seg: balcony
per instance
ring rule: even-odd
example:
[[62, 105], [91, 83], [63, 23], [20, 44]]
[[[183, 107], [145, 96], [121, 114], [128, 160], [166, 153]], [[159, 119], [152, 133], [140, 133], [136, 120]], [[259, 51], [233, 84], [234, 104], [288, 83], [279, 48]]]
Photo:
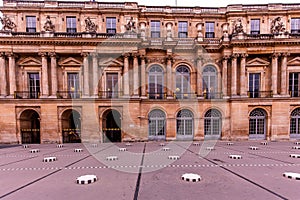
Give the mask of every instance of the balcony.
[[222, 99], [223, 98], [223, 94], [222, 93], [210, 92], [204, 92], [203, 95], [204, 99]]
[[147, 97], [150, 99], [166, 99], [166, 93], [147, 93]]
[[102, 99], [115, 99], [119, 98], [123, 95], [123, 91], [99, 91], [98, 94], [99, 98]]
[[80, 91], [57, 91], [57, 98], [62, 99], [77, 99], [82, 97], [82, 92]]
[[174, 94], [174, 98], [177, 99], [189, 99], [196, 98], [197, 97], [196, 93], [185, 93], [175, 92]]
[[290, 98], [291, 97], [300, 97], [300, 91], [296, 91], [298, 90], [294, 91], [289, 91]]
[[14, 98], [17, 99], [38, 99], [40, 96], [40, 92], [26, 91], [15, 91], [14, 94]]
[[247, 94], [249, 98], [269, 98], [273, 97], [273, 92], [271, 91], [248, 91]]

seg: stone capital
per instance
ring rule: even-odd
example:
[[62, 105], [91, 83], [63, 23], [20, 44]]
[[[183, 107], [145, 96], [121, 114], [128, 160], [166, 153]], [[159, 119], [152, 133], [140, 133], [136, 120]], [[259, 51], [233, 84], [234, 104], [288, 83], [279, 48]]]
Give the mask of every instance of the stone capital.
[[82, 57], [86, 57], [90, 54], [87, 52], [82, 52], [81, 55]]
[[232, 54], [231, 58], [234, 59], [238, 58], [239, 56], [239, 54], [237, 53], [233, 53], [235, 54]]
[[15, 57], [16, 55], [12, 52], [6, 52], [5, 55], [9, 57]]
[[38, 52], [38, 55], [42, 57], [46, 57], [47, 56], [47, 52]]
[[54, 52], [50, 52], [47, 54], [51, 57], [55, 57], [56, 59], [56, 53]]
[[243, 53], [239, 55], [243, 58], [249, 57], [248, 56], [248, 54], [247, 53]]
[[131, 55], [128, 53], [124, 53], [123, 56], [125, 58], [127, 58]]
[[223, 61], [225, 60], [229, 60], [230, 58], [230, 56], [229, 55], [225, 55], [222, 57]]
[[280, 53], [276, 53], [278, 52], [274, 53], [271, 55], [271, 58], [277, 58], [282, 54]]
[[5, 52], [0, 52], [0, 57], [5, 57], [6, 53], [5, 55]]
[[287, 57], [291, 55], [290, 54], [289, 52], [286, 52], [282, 53], [282, 55], [283, 57]]

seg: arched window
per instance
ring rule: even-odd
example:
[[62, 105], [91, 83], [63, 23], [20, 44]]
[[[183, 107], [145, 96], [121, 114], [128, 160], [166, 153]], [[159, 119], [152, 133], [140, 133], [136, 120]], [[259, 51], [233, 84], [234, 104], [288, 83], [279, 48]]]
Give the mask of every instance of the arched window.
[[165, 114], [163, 111], [159, 110], [154, 110], [150, 112], [148, 117], [149, 127], [149, 139], [152, 140], [160, 140], [165, 139], [165, 123], [166, 119]]
[[154, 65], [149, 69], [148, 86], [148, 94], [150, 99], [162, 99], [163, 97], [163, 78], [164, 74], [163, 73], [163, 69], [158, 65]]
[[177, 115], [176, 121], [176, 125], [177, 137], [179, 139], [193, 139], [193, 114], [191, 111], [184, 109], [185, 110], [180, 110]]
[[300, 138], [300, 108], [295, 109], [291, 114], [290, 129], [290, 137], [293, 138]]
[[204, 68], [202, 76], [203, 78], [203, 93], [205, 98], [208, 99], [217, 98], [218, 93], [217, 95], [218, 90], [217, 85], [218, 87], [217, 73], [217, 69], [213, 66], [209, 65]]
[[182, 65], [178, 67], [177, 66], [176, 73], [176, 88], [175, 90], [176, 98], [180, 99], [189, 98], [190, 94], [190, 71], [187, 66]]
[[266, 135], [266, 113], [263, 109], [257, 108], [250, 113], [249, 126], [249, 138], [252, 139], [265, 139]]
[[210, 109], [205, 113], [204, 124], [204, 131], [205, 137], [209, 137], [220, 138], [221, 134], [222, 120], [222, 116], [220, 112], [216, 109]]

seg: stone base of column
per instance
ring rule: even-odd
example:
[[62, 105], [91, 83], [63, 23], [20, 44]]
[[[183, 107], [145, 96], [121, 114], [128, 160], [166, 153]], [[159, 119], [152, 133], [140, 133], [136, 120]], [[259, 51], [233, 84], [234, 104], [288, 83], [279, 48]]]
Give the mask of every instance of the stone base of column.
[[6, 98], [6, 96], [5, 95], [1, 95], [0, 98]]
[[273, 94], [273, 97], [283, 97], [281, 95], [277, 94]]
[[287, 98], [292, 97], [288, 94], [280, 94], [280, 97], [284, 97]]
[[229, 99], [231, 97], [227, 96], [223, 96], [223, 99]]
[[231, 99], [232, 98], [238, 99], [236, 98], [241, 98], [241, 96], [234, 94], [236, 95], [231, 95]]
[[82, 95], [81, 99], [82, 98], [94, 98], [88, 95]]
[[147, 99], [147, 96], [144, 95], [144, 96], [139, 97], [142, 99]]
[[131, 98], [137, 99], [141, 97], [137, 94], [133, 94], [135, 95], [131, 96]]
[[171, 95], [169, 95], [168, 94], [167, 99], [173, 99], [175, 98]]
[[197, 99], [204, 99], [204, 97], [202, 96], [197, 96]]
[[131, 97], [127, 94], [125, 95], [123, 95], [122, 98], [126, 98], [127, 99]]
[[38, 98], [42, 99], [49, 98], [49, 95], [42, 95]]
[[239, 97], [244, 98], [248, 98], [249, 96], [245, 94], [243, 94]]
[[57, 98], [57, 95], [51, 95], [47, 98], [53, 98], [51, 99]]
[[14, 95], [9, 95], [7, 96], [5, 97], [7, 98], [15, 98]]

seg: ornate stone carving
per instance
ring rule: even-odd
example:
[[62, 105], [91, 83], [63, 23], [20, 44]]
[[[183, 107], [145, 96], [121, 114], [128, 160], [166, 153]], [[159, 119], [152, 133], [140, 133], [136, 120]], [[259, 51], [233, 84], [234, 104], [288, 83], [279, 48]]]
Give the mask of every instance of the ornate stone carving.
[[85, 20], [85, 28], [86, 32], [94, 33], [96, 32], [98, 27], [95, 23], [91, 21], [90, 17], [87, 17]]
[[272, 19], [271, 26], [270, 30], [272, 34], [275, 34], [282, 33], [286, 30], [285, 29], [283, 22], [281, 21], [281, 17], [276, 17], [273, 21]]
[[16, 26], [17, 25], [8, 18], [8, 17], [4, 15], [2, 19], [0, 16], [0, 21], [2, 24], [2, 31], [12, 31]]
[[48, 17], [47, 15], [46, 20], [46, 22], [45, 22], [43, 27], [44, 31], [50, 32], [54, 32], [55, 30], [55, 26], [52, 22], [49, 15]]
[[237, 18], [239, 19], [235, 20], [234, 25], [233, 33], [237, 34], [240, 33], [244, 33], [242, 22], [241, 18]]
[[135, 25], [135, 21], [133, 21], [133, 17], [132, 16], [126, 25], [125, 24], [126, 31], [135, 32], [136, 28]]

